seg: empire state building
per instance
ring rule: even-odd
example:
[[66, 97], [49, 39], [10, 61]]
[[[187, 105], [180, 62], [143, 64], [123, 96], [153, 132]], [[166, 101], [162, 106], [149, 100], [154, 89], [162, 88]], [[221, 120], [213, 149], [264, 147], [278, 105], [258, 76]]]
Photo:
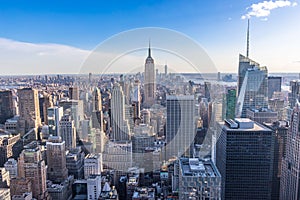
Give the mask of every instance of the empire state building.
[[149, 45], [148, 52], [148, 56], [146, 59], [145, 64], [144, 81], [145, 79], [144, 86], [144, 106], [147, 107], [151, 107], [155, 102], [155, 91], [156, 85], [155, 81], [156, 79], [155, 74], [154, 61], [152, 57], [151, 56], [151, 52], [150, 43]]

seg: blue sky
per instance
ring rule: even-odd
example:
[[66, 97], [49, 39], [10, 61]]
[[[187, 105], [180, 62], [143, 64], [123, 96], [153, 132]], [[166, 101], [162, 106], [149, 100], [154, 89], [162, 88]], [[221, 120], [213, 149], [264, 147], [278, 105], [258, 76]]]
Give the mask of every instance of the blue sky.
[[[194, 39], [204, 48], [214, 61], [220, 71], [237, 72], [238, 53], [245, 53], [246, 21], [240, 18], [252, 10], [247, 7], [264, 1], [254, 0], [217, 0], [179, 1], [175, 0], [155, 1], [151, 0], [141, 1], [52, 1], [11, 1], [0, 1], [0, 36], [6, 45], [0, 44], [0, 49], [5, 50], [10, 42], [17, 44], [23, 43], [36, 45], [55, 44], [71, 47], [79, 51], [90, 51], [101, 42], [109, 37], [120, 32], [135, 28], [146, 27], [160, 27], [172, 29], [183, 33]], [[251, 42], [250, 57], [263, 65], [267, 65], [270, 71], [299, 71], [300, 59], [300, 44], [300, 22], [299, 24], [300, 14], [299, 6], [295, 0], [291, 0], [289, 5], [276, 8], [270, 7], [270, 13], [262, 17], [251, 16]], [[34, 70], [43, 60], [35, 63], [27, 60], [21, 61], [25, 57], [20, 50], [14, 51], [10, 49], [8, 53], [15, 54], [15, 60], [13, 55], [0, 56], [0, 69], [6, 74], [13, 74], [23, 72], [19, 68], [28, 73], [52, 73], [52, 71]], [[80, 62], [79, 58], [72, 61], [64, 61], [60, 68], [67, 68]], [[65, 73], [66, 71], [54, 70], [53, 73]], [[28, 66], [32, 64], [37, 66]], [[19, 64], [16, 60], [20, 60]]]

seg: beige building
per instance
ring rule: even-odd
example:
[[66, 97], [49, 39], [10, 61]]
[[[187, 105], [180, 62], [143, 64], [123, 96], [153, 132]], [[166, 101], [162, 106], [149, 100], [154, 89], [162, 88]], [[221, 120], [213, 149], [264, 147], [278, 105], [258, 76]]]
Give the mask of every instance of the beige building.
[[36, 89], [28, 88], [24, 88], [22, 89], [18, 89], [19, 105], [19, 113], [20, 117], [19, 122], [19, 126], [20, 132], [22, 136], [29, 131], [34, 128], [38, 128], [41, 124], [40, 113], [39, 103], [38, 92]]
[[37, 143], [38, 142], [31, 142], [31, 143], [25, 146], [24, 145], [24, 149], [20, 155], [18, 162], [19, 166], [19, 177], [25, 178], [31, 182], [33, 198], [40, 200], [48, 199], [48, 197], [46, 185], [46, 166], [44, 160], [42, 159], [42, 155], [40, 147]]

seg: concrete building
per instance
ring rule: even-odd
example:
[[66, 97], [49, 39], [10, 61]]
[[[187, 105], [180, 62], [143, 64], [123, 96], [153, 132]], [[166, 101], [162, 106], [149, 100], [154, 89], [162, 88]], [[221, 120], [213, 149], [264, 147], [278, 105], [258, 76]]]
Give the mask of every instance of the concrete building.
[[72, 86], [74, 87], [69, 87], [69, 98], [75, 100], [79, 100], [79, 88], [76, 86]]
[[88, 200], [98, 200], [100, 196], [101, 192], [101, 175], [94, 174], [89, 176], [87, 180], [87, 192]]
[[274, 154], [274, 138], [273, 131], [264, 126], [246, 118], [237, 118], [234, 120], [225, 120], [225, 123], [221, 123], [222, 127], [221, 133], [216, 145], [216, 164], [222, 177], [222, 199], [271, 199], [271, 194], [272, 188], [270, 183], [272, 182]]
[[297, 99], [300, 103], [300, 81], [298, 80], [294, 80], [290, 82], [290, 91], [291, 91], [288, 95], [288, 99], [291, 110], [292, 109], [294, 108], [297, 102]]
[[66, 179], [68, 175], [68, 171], [66, 167], [66, 154], [65, 141], [61, 141], [61, 137], [57, 136], [50, 136], [47, 142], [46, 141], [47, 151], [47, 179], [55, 183], [60, 183], [66, 180]]
[[300, 104], [296, 102], [296, 106], [293, 109], [291, 117], [290, 126], [287, 134], [286, 149], [285, 155], [282, 162], [281, 178], [280, 183], [280, 200], [291, 199], [300, 199], [300, 187], [299, 183], [300, 167], [299, 149], [300, 141]]
[[167, 160], [172, 157], [175, 156], [179, 157], [184, 156], [190, 156], [193, 149], [194, 138], [196, 134], [195, 111], [195, 105], [194, 96], [190, 95], [184, 96], [167, 95], [167, 111], [166, 134], [166, 143], [167, 141], [166, 150], [167, 158], [164, 160]]
[[100, 173], [103, 171], [102, 160], [102, 154], [98, 153], [100, 154], [89, 154], [85, 157], [84, 162], [84, 178], [87, 179], [91, 175], [97, 174], [96, 175], [102, 174]]
[[52, 200], [70, 200], [72, 197], [72, 185], [74, 181], [73, 177], [71, 176], [70, 176], [62, 182], [58, 184], [55, 184], [51, 181], [47, 180], [47, 190]]
[[1, 167], [0, 170], [0, 188], [8, 188], [10, 186], [10, 182], [9, 171], [8, 172], [5, 168]]
[[23, 196], [23, 194], [25, 194], [30, 193], [32, 197], [32, 184], [30, 180], [25, 178], [19, 177], [15, 178], [12, 178], [10, 182], [10, 192], [12, 197], [15, 196]]
[[272, 98], [274, 93], [277, 92], [281, 92], [282, 77], [278, 77], [270, 76], [268, 78], [268, 98], [270, 99]]
[[3, 167], [5, 162], [11, 157], [13, 156], [13, 147], [17, 142], [20, 138], [20, 134], [14, 135], [13, 135], [9, 133], [3, 132], [0, 129], [0, 167]]
[[111, 113], [112, 133], [112, 138], [110, 139], [117, 141], [129, 140], [130, 138], [130, 129], [128, 121], [125, 116], [125, 100], [122, 88], [118, 83], [115, 83], [112, 91], [111, 106]]
[[0, 124], [4, 124], [8, 118], [9, 119], [12, 118], [14, 115], [13, 96], [12, 91], [0, 91]]
[[44, 160], [42, 159], [42, 155], [40, 146], [38, 145], [36, 141], [24, 146], [24, 149], [20, 155], [18, 162], [19, 168], [19, 173], [18, 171], [19, 177], [25, 178], [31, 182], [32, 191], [33, 197], [39, 200], [43, 200], [48, 199], [48, 195], [46, 185], [46, 166]]
[[103, 157], [103, 168], [106, 169], [113, 169], [121, 173], [127, 172], [130, 167], [132, 167], [133, 160], [132, 149], [132, 143], [128, 141], [118, 142], [112, 142], [110, 141], [106, 143], [104, 151], [102, 155]]
[[10, 179], [15, 178], [18, 176], [18, 165], [17, 161], [13, 158], [9, 158], [7, 161], [6, 163], [5, 161], [4, 167], [9, 173], [9, 175]]
[[264, 125], [273, 131], [275, 136], [274, 147], [274, 157], [273, 166], [272, 187], [272, 199], [279, 199], [280, 195], [280, 182], [282, 175], [282, 162], [284, 157], [286, 157], [286, 151], [287, 137], [289, 125], [290, 124], [286, 121], [277, 121], [270, 124], [271, 123], [264, 123]]
[[61, 119], [63, 116], [63, 107], [59, 107], [55, 106], [47, 109], [47, 118], [49, 129], [49, 134], [56, 136], [59, 136], [60, 131], [59, 130], [59, 123]]
[[263, 109], [247, 109], [246, 113], [246, 117], [252, 120], [261, 124], [266, 123], [272, 123], [278, 121], [278, 113], [266, 108], [261, 108]]
[[68, 170], [68, 174], [69, 176], [72, 175], [74, 176], [74, 179], [82, 179], [84, 176], [84, 157], [85, 157], [84, 153], [81, 148], [82, 147], [77, 147], [73, 149], [71, 149], [69, 150], [66, 156], [66, 166]]
[[19, 127], [21, 135], [22, 136], [26, 133], [32, 129], [34, 129], [38, 128], [41, 124], [40, 111], [39, 104], [38, 91], [35, 89], [29, 88], [25, 88], [23, 89], [18, 89], [19, 105], [19, 113], [20, 117], [19, 122]]
[[218, 170], [214, 164], [210, 161], [206, 161], [195, 158], [180, 158], [176, 163], [174, 167], [174, 179], [178, 178], [177, 187], [179, 195], [179, 199], [221, 199], [221, 176]]
[[133, 84], [131, 97], [131, 101], [133, 108], [133, 117], [135, 121], [137, 119], [140, 118], [141, 104], [141, 97], [140, 86], [140, 82], [139, 80], [135, 80]]
[[74, 121], [70, 115], [64, 115], [61, 119], [59, 123], [59, 129], [60, 133], [59, 136], [61, 136], [63, 142], [64, 141], [65, 141], [65, 145], [67, 149], [71, 148], [75, 148], [76, 146], [76, 130], [75, 126]]

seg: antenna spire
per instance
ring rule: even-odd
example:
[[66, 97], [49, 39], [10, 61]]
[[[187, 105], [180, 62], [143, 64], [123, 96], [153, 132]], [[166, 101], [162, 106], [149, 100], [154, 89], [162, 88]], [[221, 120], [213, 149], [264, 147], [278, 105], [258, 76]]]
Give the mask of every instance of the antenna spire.
[[151, 43], [149, 38], [149, 43], [148, 53], [148, 57], [151, 57], [151, 44], [150, 43]]
[[249, 34], [250, 24], [250, 20], [248, 17], [248, 21], [247, 34], [247, 50], [246, 55], [248, 59], [249, 56]]

